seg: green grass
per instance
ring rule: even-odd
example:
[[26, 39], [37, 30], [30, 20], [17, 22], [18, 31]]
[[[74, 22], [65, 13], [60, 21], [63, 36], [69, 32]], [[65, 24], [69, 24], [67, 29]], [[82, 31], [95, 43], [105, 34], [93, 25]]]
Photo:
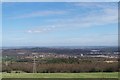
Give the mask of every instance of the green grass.
[[4, 73], [2, 74], [2, 78], [118, 78], [118, 72], [115, 72], [111, 73]]

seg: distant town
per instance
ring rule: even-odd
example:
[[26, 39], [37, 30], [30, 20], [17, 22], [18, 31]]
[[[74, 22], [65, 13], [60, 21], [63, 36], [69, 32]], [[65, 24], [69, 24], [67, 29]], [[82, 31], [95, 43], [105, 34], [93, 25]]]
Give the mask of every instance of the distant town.
[[12, 49], [2, 49], [2, 53], [3, 57], [8, 56], [22, 58], [27, 58], [25, 59], [29, 58], [33, 58], [35, 56], [38, 58], [69, 58], [74, 57], [72, 58], [87, 57], [96, 57], [111, 58], [118, 58], [118, 48], [116, 47], [108, 47], [92, 48], [68, 48], [70, 47], [66, 48], [62, 47], [64, 48], [56, 48], [52, 47], [52, 48], [47, 47], [49, 48], [45, 47], [36, 47], [34, 48], [18, 48], [14, 49], [16, 48]]
[[[118, 52], [119, 52], [117, 47], [100, 47], [92, 48], [94, 47], [84, 48], [79, 48], [61, 47], [30, 47], [32, 48], [25, 47], [27, 48], [23, 47], [25, 48], [5, 48], [1, 49], [2, 53], [2, 59], [3, 61], [2, 66], [3, 64], [2, 72], [6, 72], [9, 73], [14, 72], [18, 73], [19, 72], [36, 73], [46, 73], [65, 72], [71, 73], [71, 72], [75, 73], [84, 72], [114, 72], [118, 71], [117, 64], [118, 66]], [[27, 67], [29, 64], [29, 68]], [[84, 68], [86, 69], [83, 69]]]

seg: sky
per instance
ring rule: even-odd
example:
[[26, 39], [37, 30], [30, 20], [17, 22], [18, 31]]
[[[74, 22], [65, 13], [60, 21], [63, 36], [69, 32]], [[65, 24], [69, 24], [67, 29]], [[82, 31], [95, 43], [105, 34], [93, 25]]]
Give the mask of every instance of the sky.
[[117, 2], [67, 2], [17, 2], [4, 2], [2, 5], [2, 45], [5, 46], [116, 46], [118, 43], [118, 6]]
[[0, 0], [3, 2], [119, 2], [119, 0]]

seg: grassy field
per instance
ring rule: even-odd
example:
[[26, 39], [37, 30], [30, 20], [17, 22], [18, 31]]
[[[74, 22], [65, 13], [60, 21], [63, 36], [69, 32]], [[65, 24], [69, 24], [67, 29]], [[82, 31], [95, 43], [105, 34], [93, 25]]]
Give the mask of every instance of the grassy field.
[[4, 73], [2, 74], [2, 78], [118, 78], [118, 72], [113, 72], [115, 73]]

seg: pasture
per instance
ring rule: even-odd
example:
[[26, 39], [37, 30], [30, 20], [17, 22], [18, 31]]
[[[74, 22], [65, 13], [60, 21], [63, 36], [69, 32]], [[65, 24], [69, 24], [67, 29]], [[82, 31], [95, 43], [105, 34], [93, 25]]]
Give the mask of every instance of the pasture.
[[98, 72], [94, 73], [4, 73], [2, 74], [2, 78], [118, 78], [118, 72], [111, 72], [107, 73], [103, 72], [104, 73], [100, 72], [96, 73]]

